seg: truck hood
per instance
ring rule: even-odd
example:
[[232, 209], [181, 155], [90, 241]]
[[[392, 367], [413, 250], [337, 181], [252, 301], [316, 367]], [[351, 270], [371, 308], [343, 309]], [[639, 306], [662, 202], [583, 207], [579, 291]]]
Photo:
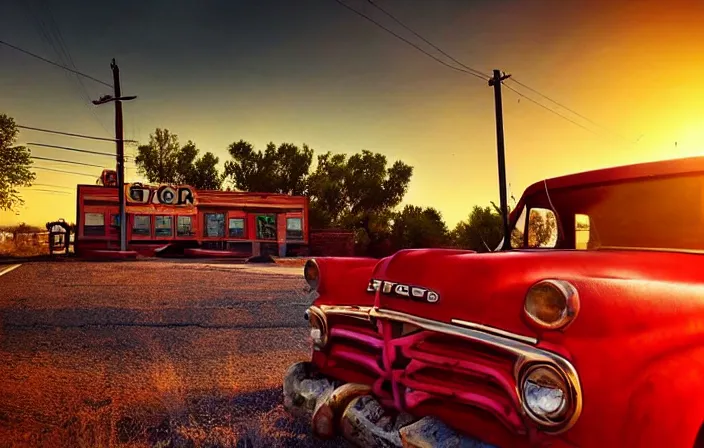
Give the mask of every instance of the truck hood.
[[[573, 283], [579, 292], [582, 306], [581, 315], [586, 311], [597, 319], [605, 304], [635, 287], [657, 283], [684, 282], [694, 287], [704, 287], [704, 275], [698, 267], [701, 255], [665, 252], [625, 251], [581, 251], [533, 250], [490, 253], [484, 254], [432, 249], [401, 251], [380, 261], [372, 274], [372, 279], [396, 283], [409, 287], [410, 297], [380, 293], [376, 295], [375, 306], [449, 323], [454, 319], [462, 320], [502, 329], [516, 334], [535, 337], [540, 335], [523, 320], [523, 303], [528, 287], [539, 281], [547, 278], [568, 280]], [[600, 304], [600, 310], [589, 310], [590, 301]], [[413, 298], [413, 290], [421, 297]]]

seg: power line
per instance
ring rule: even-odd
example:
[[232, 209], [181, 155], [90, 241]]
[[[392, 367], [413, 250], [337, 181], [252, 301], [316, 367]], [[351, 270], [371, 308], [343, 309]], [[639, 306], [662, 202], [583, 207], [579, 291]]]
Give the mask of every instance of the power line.
[[1, 44], [18, 51], [55, 66], [78, 75], [82, 76], [93, 81], [104, 85], [111, 88], [114, 87], [110, 84], [89, 75], [67, 67], [44, 58], [21, 48], [13, 45], [0, 39], [0, 44]]
[[623, 137], [615, 133], [609, 129], [597, 123], [585, 116], [564, 105], [534, 89], [522, 83], [514, 78], [510, 79], [517, 84], [538, 95], [547, 100], [579, 117], [595, 126], [600, 128], [622, 139], [627, 140]]
[[[17, 125], [18, 128], [23, 129], [32, 130], [36, 131], [49, 133], [63, 135], [96, 140], [104, 141], [117, 142], [118, 140], [116, 139], [100, 137], [90, 136], [81, 134], [71, 133], [60, 131], [50, 130], [32, 127], [27, 126]], [[123, 142], [128, 143], [139, 143], [134, 140], [123, 140]]]
[[32, 166], [32, 169], [40, 169], [54, 172], [63, 173], [69, 174], [86, 176], [94, 178], [94, 179], [99, 177], [100, 176], [96, 175], [84, 173], [69, 171], [50, 168], [44, 167]]
[[[49, 33], [56, 42], [60, 51], [54, 50], [63, 65], [68, 66], [75, 70], [79, 70], [74, 61], [70, 51], [64, 40], [61, 30], [53, 15], [50, 3], [46, 0], [40, 0], [44, 5], [43, 12], [47, 13], [48, 21], [47, 19]], [[107, 134], [111, 135], [110, 131], [107, 129], [98, 115], [94, 107], [91, 106], [91, 96], [81, 77], [77, 75], [74, 77], [78, 84], [78, 92], [84, 107], [88, 108], [90, 113], [96, 121]]]
[[518, 95], [554, 114], [570, 122], [583, 129], [596, 135], [600, 135], [600, 134], [591, 129], [586, 127], [579, 123], [563, 115], [556, 111], [533, 99], [527, 96], [516, 90], [509, 85], [504, 84], [504, 87], [512, 91]]
[[111, 157], [116, 157], [116, 155], [108, 153], [88, 150], [74, 148], [62, 146], [46, 144], [36, 143], [26, 143], [26, 145], [45, 147], [50, 148], [63, 150], [76, 152], [90, 154], [106, 156]]
[[334, 0], [339, 4], [349, 10], [371, 22], [400, 40], [413, 47], [422, 53], [443, 65], [454, 70], [466, 73], [486, 81], [485, 77], [466, 69], [451, 65], [431, 54], [412, 42], [396, 33], [363, 13], [353, 8], [346, 4], [341, 0]]
[[460, 66], [480, 76], [484, 79], [490, 78], [490, 76], [478, 70], [472, 68], [462, 63], [446, 52], [415, 31], [382, 7], [372, 0], [367, 0], [371, 5], [389, 17], [404, 28], [444, 55]]
[[26, 188], [31, 188], [31, 191], [36, 192], [42, 192], [51, 193], [69, 195], [73, 193], [68, 192], [45, 189], [37, 189], [29, 187]]
[[73, 187], [69, 187], [57, 185], [50, 184], [36, 183], [32, 183], [32, 187], [36, 186], [47, 187], [58, 188], [69, 189], [73, 189]]
[[31, 156], [32, 159], [39, 160], [56, 162], [76, 165], [85, 166], [91, 167], [104, 168], [104, 166], [100, 165], [77, 162], [59, 159], [41, 157], [35, 156]]
[[[489, 76], [464, 64], [428, 40], [408, 26], [389, 12], [377, 4], [372, 0], [367, 0], [371, 5], [389, 17], [404, 28], [447, 57], [465, 69], [463, 70], [445, 63], [441, 61], [385, 27], [362, 13], [347, 5], [340, 0], [335, 0], [340, 4], [350, 10], [370, 21], [388, 32], [441, 63], [453, 69], [466, 72], [483, 79], [489, 78]], [[586, 117], [528, 86], [511, 78], [516, 83], [537, 94], [590, 123], [607, 131], [612, 132], [590, 119]], [[530, 98], [522, 94], [504, 83], [504, 86], [530, 101], [572, 123], [588, 131], [600, 135], [594, 131]]]

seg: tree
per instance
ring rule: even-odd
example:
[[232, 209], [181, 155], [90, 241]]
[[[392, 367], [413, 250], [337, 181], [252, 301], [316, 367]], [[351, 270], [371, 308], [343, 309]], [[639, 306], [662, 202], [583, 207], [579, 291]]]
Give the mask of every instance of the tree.
[[332, 154], [328, 152], [317, 157], [317, 169], [307, 178], [308, 193], [311, 200], [309, 212], [309, 219], [312, 227], [325, 228], [341, 224], [341, 220], [347, 204], [347, 195], [344, 187], [347, 174], [347, 160], [344, 154]]
[[414, 169], [401, 161], [396, 161], [391, 167], [387, 167], [387, 160], [384, 155], [364, 150], [347, 159], [345, 155], [328, 153], [319, 155], [317, 169], [308, 177], [308, 192], [312, 214], [320, 219], [324, 226], [341, 226], [349, 228], [364, 228], [369, 234], [370, 228], [369, 223], [372, 215], [382, 215], [399, 205], [406, 192]]
[[30, 151], [26, 147], [20, 146], [14, 146], [19, 132], [14, 120], [9, 116], [2, 114], [0, 117], [0, 210], [13, 210], [24, 203], [16, 188], [21, 187], [29, 187], [35, 179], [35, 175], [30, 169], [32, 163]]
[[252, 144], [243, 140], [239, 140], [228, 147], [228, 151], [232, 159], [225, 162], [225, 177], [230, 178], [236, 189], [244, 191], [278, 193], [297, 195], [303, 195], [306, 191], [306, 181], [313, 158], [313, 150], [305, 144], [301, 148], [291, 143], [282, 143], [278, 147], [271, 141], [264, 151], [255, 151]]
[[431, 207], [424, 209], [420, 207], [411, 205], [406, 205], [402, 211], [394, 215], [391, 231], [391, 241], [395, 250], [414, 248], [426, 248], [439, 247], [447, 244], [448, 236], [448, 230], [439, 211]]
[[135, 160], [139, 173], [145, 176], [149, 182], [176, 184], [186, 184], [198, 189], [220, 189], [222, 185], [222, 179], [217, 169], [219, 158], [210, 152], [206, 152], [202, 157], [198, 158], [199, 151], [193, 141], [188, 141], [184, 146], [180, 147], [177, 135], [171, 133], [166, 129], [157, 128], [154, 134], [150, 134], [150, 143], [138, 147], [138, 154]]
[[210, 152], [206, 152], [202, 157], [195, 162], [193, 171], [190, 177], [187, 178], [184, 183], [190, 185], [195, 186], [195, 188], [207, 190], [217, 190], [221, 189], [223, 179], [217, 169], [217, 165], [220, 159]]
[[467, 220], [459, 222], [452, 233], [452, 238], [455, 244], [459, 247], [480, 252], [489, 252], [494, 250], [500, 242], [503, 236], [502, 222], [501, 215], [493, 208], [489, 206], [484, 207], [474, 206]]

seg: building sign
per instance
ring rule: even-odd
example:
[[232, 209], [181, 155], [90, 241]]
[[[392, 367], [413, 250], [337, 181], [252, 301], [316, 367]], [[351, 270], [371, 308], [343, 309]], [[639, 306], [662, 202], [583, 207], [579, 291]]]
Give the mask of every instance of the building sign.
[[151, 186], [138, 183], [125, 184], [125, 198], [128, 211], [132, 213], [148, 213], [169, 210], [174, 211], [182, 209], [185, 212], [191, 213], [196, 204], [196, 197], [195, 190], [189, 186], [177, 186], [169, 185]]
[[117, 172], [113, 170], [103, 170], [103, 171], [99, 180], [102, 185], [105, 186], [113, 187], [117, 186]]

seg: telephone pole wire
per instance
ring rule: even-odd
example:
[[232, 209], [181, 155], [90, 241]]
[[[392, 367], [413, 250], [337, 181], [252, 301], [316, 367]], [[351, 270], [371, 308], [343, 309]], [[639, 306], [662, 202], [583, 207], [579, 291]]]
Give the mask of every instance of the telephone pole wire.
[[86, 74], [62, 65], [56, 63], [21, 48], [4, 41], [0, 40], [0, 44], [8, 47], [40, 60], [47, 63], [63, 69], [67, 71], [86, 78], [109, 87], [111, 87], [109, 84], [101, 80]]
[[509, 78], [511, 75], [502, 74], [500, 70], [494, 68], [493, 73], [493, 77], [489, 80], [488, 84], [494, 88], [496, 125], [498, 166], [499, 182], [500, 204], [502, 217], [503, 231], [504, 236], [500, 250], [506, 250], [510, 249], [510, 233], [508, 215], [508, 201], [507, 196], [506, 173], [503, 120], [501, 85], [504, 80]]

